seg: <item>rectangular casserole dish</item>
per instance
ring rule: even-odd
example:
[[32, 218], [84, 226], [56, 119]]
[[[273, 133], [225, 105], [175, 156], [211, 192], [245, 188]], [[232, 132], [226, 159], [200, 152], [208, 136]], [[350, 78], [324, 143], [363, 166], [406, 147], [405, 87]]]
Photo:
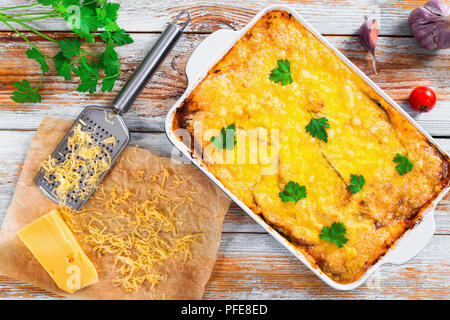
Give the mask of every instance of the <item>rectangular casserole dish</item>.
[[418, 130], [423, 134], [431, 145], [448, 161], [448, 156], [445, 151], [439, 148], [431, 137], [425, 132], [389, 97], [355, 66], [330, 44], [293, 10], [285, 6], [272, 6], [263, 10], [257, 15], [252, 20], [246, 27], [238, 31], [221, 30], [217, 31], [204, 40], [193, 52], [186, 66], [186, 75], [188, 79], [188, 87], [186, 91], [176, 104], [172, 107], [166, 119], [166, 132], [170, 141], [247, 213], [267, 231], [325, 282], [336, 289], [347, 290], [355, 288], [362, 284], [379, 266], [385, 263], [402, 264], [412, 258], [427, 244], [434, 232], [435, 227], [433, 213], [435, 207], [449, 189], [447, 180], [444, 188], [428, 203], [422, 207], [415, 217], [411, 226], [394, 244], [389, 246], [388, 250], [356, 280], [349, 283], [339, 283], [321, 270], [317, 264], [304, 254], [284, 236], [272, 228], [260, 215], [256, 214], [230, 191], [226, 188], [222, 182], [213, 175], [202, 160], [197, 157], [191, 148], [182, 142], [174, 131], [174, 122], [176, 122], [177, 111], [205, 77], [213, 66], [220, 61], [243, 36], [264, 16], [269, 12], [279, 10], [285, 11], [296, 20], [327, 47], [365, 82], [369, 86], [391, 106], [399, 112]]

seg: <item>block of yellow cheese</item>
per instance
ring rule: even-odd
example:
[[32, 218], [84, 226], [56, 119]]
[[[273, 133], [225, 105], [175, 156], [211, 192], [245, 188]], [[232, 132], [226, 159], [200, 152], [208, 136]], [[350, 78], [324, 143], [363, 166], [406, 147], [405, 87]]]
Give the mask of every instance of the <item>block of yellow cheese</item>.
[[53, 210], [18, 231], [18, 235], [35, 257], [49, 274], [59, 288], [69, 293], [72, 293], [84, 287], [98, 282], [98, 275], [94, 265], [86, 255], [70, 230], [59, 214], [57, 210]]

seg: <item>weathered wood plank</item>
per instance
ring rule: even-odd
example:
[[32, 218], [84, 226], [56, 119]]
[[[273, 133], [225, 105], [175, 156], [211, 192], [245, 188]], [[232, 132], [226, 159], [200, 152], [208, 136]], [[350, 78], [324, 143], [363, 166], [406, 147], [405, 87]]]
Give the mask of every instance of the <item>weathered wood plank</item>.
[[210, 299], [353, 299], [444, 299], [450, 298], [449, 248], [448, 236], [435, 236], [427, 247], [413, 260], [402, 266], [384, 265], [366, 283], [356, 290], [343, 292], [334, 290], [328, 287], [310, 272], [278, 243], [274, 242], [268, 235], [258, 234], [253, 235], [225, 234], [223, 236], [218, 260], [205, 292], [205, 298]]
[[[168, 22], [172, 20], [180, 10], [189, 10], [193, 18], [187, 30], [191, 32], [211, 32], [221, 28], [229, 28], [238, 29], [242, 27], [259, 11], [269, 5], [276, 4], [288, 5], [297, 11], [320, 32], [326, 34], [355, 34], [364, 20], [364, 15], [372, 15], [378, 17], [381, 23], [380, 34], [385, 35], [412, 35], [407, 20], [409, 13], [413, 8], [423, 5], [424, 1], [410, 0], [375, 1], [365, 0], [358, 1], [318, 0], [285, 0], [281, 1], [267, 0], [210, 0], [206, 1], [190, 0], [154, 0], [150, 1], [130, 0], [120, 0], [121, 8], [119, 14], [119, 24], [128, 31], [145, 31], [150, 32], [162, 30]], [[34, 22], [33, 25], [41, 30], [67, 30], [65, 23], [57, 19], [46, 22]], [[15, 5], [33, 3], [30, 1], [0, 0], [0, 8]], [[44, 11], [37, 7], [22, 10], [28, 12], [35, 12]], [[6, 26], [0, 25], [4, 31]]]
[[[450, 299], [450, 274], [449, 270], [450, 252], [449, 236], [435, 236], [424, 250], [415, 258], [403, 266], [384, 265], [364, 284], [359, 288], [352, 291], [337, 291], [329, 287], [313, 274], [302, 264], [268, 234], [257, 234], [223, 233], [217, 261], [211, 278], [206, 287], [203, 299]], [[0, 298], [45, 299], [54, 299], [58, 297], [43, 290], [0, 276]]]
[[[387, 92], [431, 134], [439, 136], [450, 136], [450, 78], [447, 73], [450, 60], [450, 52], [443, 51], [430, 55], [428, 51], [417, 46], [413, 38], [380, 38], [377, 60], [380, 71], [376, 76], [371, 70], [371, 64], [356, 37], [340, 36], [333, 36], [327, 38], [341, 50]], [[0, 112], [0, 129], [36, 129], [44, 115], [62, 116], [74, 118], [80, 112], [82, 107], [92, 104], [106, 105], [111, 102], [142, 58], [156, 40], [158, 35], [134, 34], [135, 43], [118, 48], [124, 71], [113, 92], [90, 94], [75, 92], [78, 81], [66, 82], [53, 71], [49, 72], [41, 91], [44, 101], [39, 104], [17, 104], [11, 101], [9, 97], [14, 89], [13, 82], [26, 77], [33, 83], [38, 81], [39, 73], [38, 64], [26, 58], [27, 44], [12, 33], [0, 33]], [[146, 131], [162, 131], [165, 114], [184, 91], [187, 83], [184, 74], [184, 67], [191, 51], [207, 35], [196, 35], [188, 34], [180, 42], [173, 51], [131, 109], [124, 117], [131, 130]], [[437, 106], [432, 112], [425, 114], [418, 114], [408, 106], [407, 99], [411, 89], [419, 85], [429, 85], [436, 91], [439, 100]], [[53, 55], [57, 52], [53, 44], [42, 42], [39, 38], [33, 37], [46, 54]]]
[[[34, 135], [34, 131], [0, 131], [0, 225], [14, 193], [16, 182], [20, 173], [31, 140]], [[131, 144], [135, 144], [143, 147], [160, 156], [170, 156], [173, 154], [178, 159], [178, 152], [173, 148], [164, 133], [143, 133], [133, 132], [131, 136]], [[239, 208], [233, 204], [224, 220], [223, 232], [263, 233], [266, 232]], [[436, 234], [445, 234], [450, 235], [450, 193], [438, 206], [435, 213], [437, 228]], [[450, 139], [438, 139], [438, 143], [446, 150], [450, 152]]]
[[4, 276], [0, 276], [0, 299], [14, 299], [12, 300], [21, 299], [35, 299], [46, 300], [63, 299], [63, 298], [55, 294], [49, 292], [43, 289], [38, 288], [28, 284], [8, 278]]

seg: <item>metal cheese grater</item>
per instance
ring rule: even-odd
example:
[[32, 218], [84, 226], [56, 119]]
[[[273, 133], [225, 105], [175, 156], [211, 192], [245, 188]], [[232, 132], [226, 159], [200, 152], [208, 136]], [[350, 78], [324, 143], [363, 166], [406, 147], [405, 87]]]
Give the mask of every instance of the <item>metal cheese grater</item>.
[[[181, 11], [175, 19], [169, 24], [155, 44], [115, 99], [110, 107], [92, 106], [86, 107], [81, 113], [51, 155], [52, 158], [56, 159], [58, 164], [63, 161], [68, 152], [67, 142], [69, 137], [72, 135], [74, 127], [79, 124], [83, 124], [83, 131], [90, 131], [94, 140], [99, 146], [103, 148], [102, 157], [107, 156], [106, 152], [109, 153], [111, 160], [111, 167], [117, 159], [128, 143], [130, 138], [129, 131], [124, 122], [121, 115], [127, 112], [149, 80], [179, 39], [190, 20], [190, 14], [186, 11]], [[58, 186], [58, 182], [51, 182], [55, 177], [50, 176], [48, 182], [45, 177], [45, 173], [42, 168], [34, 180], [34, 181], [41, 191], [53, 201], [57, 203], [60, 201], [53, 193], [54, 189]], [[69, 192], [64, 204], [74, 210], [80, 210], [95, 190], [94, 187], [89, 194], [84, 198], [80, 198], [73, 193], [73, 191]], [[114, 146], [110, 144], [105, 145], [101, 141], [112, 136], [115, 137], [116, 142]], [[183, 25], [179, 26], [176, 24], [182, 15], [186, 15], [186, 19]], [[109, 169], [101, 175], [97, 185], [99, 184], [109, 170]]]

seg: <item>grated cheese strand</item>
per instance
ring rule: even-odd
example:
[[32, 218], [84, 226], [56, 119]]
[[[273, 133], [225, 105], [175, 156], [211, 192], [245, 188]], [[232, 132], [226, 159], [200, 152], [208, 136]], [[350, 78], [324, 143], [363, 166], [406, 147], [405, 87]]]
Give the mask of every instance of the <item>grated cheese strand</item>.
[[112, 144], [114, 147], [116, 143], [116, 138], [113, 136], [109, 136], [111, 137], [105, 138], [102, 142], [105, 144]]

